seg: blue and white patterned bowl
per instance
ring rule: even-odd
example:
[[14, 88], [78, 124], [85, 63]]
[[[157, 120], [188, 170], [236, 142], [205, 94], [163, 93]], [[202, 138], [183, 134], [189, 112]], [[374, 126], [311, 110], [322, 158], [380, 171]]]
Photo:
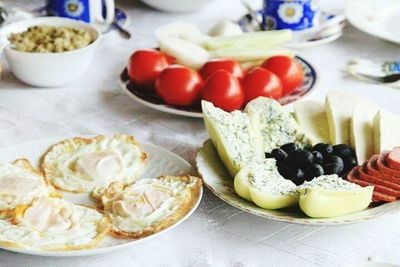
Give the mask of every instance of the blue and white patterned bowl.
[[271, 30], [280, 29], [303, 30], [307, 29], [312, 28], [318, 25], [319, 21], [319, 16], [320, 12], [319, 9], [318, 0], [264, 0], [264, 6], [261, 11], [262, 19], [262, 25], [264, 29]]

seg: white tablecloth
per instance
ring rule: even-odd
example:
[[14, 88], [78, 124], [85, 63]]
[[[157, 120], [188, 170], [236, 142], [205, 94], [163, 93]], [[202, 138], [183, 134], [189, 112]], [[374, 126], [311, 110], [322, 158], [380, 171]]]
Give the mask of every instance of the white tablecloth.
[[[16, 254], [0, 250], [0, 266], [207, 266], [315, 266], [324, 265], [343, 266], [349, 264], [366, 262], [370, 259], [400, 264], [400, 213], [368, 222], [353, 225], [330, 227], [311, 227], [268, 220], [245, 213], [222, 202], [209, 191], [205, 190], [203, 201], [194, 215], [181, 225], [169, 232], [125, 250], [106, 255], [72, 258], [48, 258]], [[116, 31], [105, 35], [97, 51], [97, 56], [87, 74], [66, 88], [50, 89], [32, 88], [17, 81], [7, 69], [0, 81], [0, 148], [26, 141], [52, 136], [123, 132], [135, 135], [139, 141], [154, 143], [177, 153], [192, 163], [197, 149], [207, 137], [202, 120], [179, 117], [154, 111], [133, 102], [119, 90], [116, 79], [134, 49], [154, 46], [153, 30], [164, 23], [179, 20], [189, 20], [207, 29], [222, 17], [237, 18], [245, 12], [238, 0], [217, 0], [199, 12], [190, 14], [168, 14], [153, 10], [135, 1], [116, 1], [128, 11], [132, 18], [131, 30], [134, 37], [129, 41], [123, 40]], [[362, 83], [349, 78], [344, 71], [348, 60], [359, 57], [366, 57], [374, 60], [393, 59], [399, 54], [399, 47], [371, 37], [349, 26], [340, 39], [332, 43], [299, 52], [317, 68], [320, 80], [317, 88], [309, 97], [322, 100], [329, 89], [351, 90], [367, 95], [387, 109], [400, 115], [400, 91], [392, 88]], [[7, 1], [21, 7], [30, 8], [40, 6], [41, 1]], [[337, 2], [329, 7], [341, 12], [343, 3]]]

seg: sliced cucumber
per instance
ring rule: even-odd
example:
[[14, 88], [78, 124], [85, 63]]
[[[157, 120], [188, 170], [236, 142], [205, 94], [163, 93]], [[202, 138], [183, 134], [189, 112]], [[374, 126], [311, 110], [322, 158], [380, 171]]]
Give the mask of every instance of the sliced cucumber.
[[170, 38], [162, 38], [160, 41], [160, 50], [176, 58], [177, 62], [178, 63], [191, 68], [198, 69], [205, 63], [209, 60], [209, 53], [205, 49], [198, 45], [182, 39], [178, 38], [168, 37]]
[[210, 30], [209, 35], [214, 37], [225, 36], [231, 36], [240, 35], [244, 33], [238, 24], [228, 20], [224, 20], [217, 24]]
[[291, 30], [281, 30], [277, 31], [268, 31], [258, 32], [244, 33], [239, 35], [231, 36], [226, 36], [214, 37], [207, 40], [204, 44], [205, 48], [209, 50], [214, 50], [226, 48], [246, 48], [263, 45], [264, 46], [277, 46], [285, 43], [291, 40], [292, 34]]
[[264, 60], [270, 57], [278, 55], [286, 55], [292, 57], [296, 54], [291, 50], [280, 48], [255, 49], [247, 49], [249, 48], [241, 49], [234, 49], [231, 48], [227, 49], [222, 49], [218, 50], [210, 51], [211, 58], [229, 58], [234, 59], [241, 62], [251, 61]]

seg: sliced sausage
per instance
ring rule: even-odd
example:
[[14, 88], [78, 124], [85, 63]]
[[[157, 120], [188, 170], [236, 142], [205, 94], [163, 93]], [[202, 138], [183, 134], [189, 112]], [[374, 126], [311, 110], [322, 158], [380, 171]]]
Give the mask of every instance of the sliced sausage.
[[375, 202], [380, 202], [382, 201], [387, 202], [391, 202], [396, 201], [396, 197], [385, 195], [387, 194], [383, 194], [375, 191], [373, 193], [372, 201]]
[[396, 179], [394, 176], [379, 172], [377, 168], [377, 161], [380, 155], [373, 155], [367, 163], [367, 168], [366, 170], [369, 175], [381, 178], [386, 180], [400, 183], [400, 178]]
[[375, 176], [369, 175], [366, 170], [367, 169], [365, 164], [363, 164], [359, 170], [359, 179], [378, 185], [382, 185], [400, 191], [400, 183], [396, 183], [389, 180], [383, 179], [379, 177]]
[[387, 195], [392, 196], [397, 198], [400, 197], [400, 192], [399, 190], [395, 190], [391, 188], [382, 185], [378, 185], [374, 183], [369, 182], [359, 179], [359, 166], [357, 166], [350, 172], [347, 178], [349, 181], [357, 184], [363, 187], [370, 186], [374, 186], [374, 191], [376, 191]]
[[400, 171], [400, 147], [396, 147], [388, 153], [386, 160], [387, 166], [390, 168]]
[[377, 167], [378, 171], [386, 174], [395, 176], [399, 178], [400, 176], [400, 171], [390, 168], [386, 165], [386, 158], [389, 152], [388, 151], [384, 151], [377, 160]]

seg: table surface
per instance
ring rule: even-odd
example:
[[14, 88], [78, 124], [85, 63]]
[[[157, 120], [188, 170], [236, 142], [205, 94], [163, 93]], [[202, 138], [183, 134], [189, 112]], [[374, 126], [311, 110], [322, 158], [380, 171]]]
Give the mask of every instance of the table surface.
[[[134, 135], [139, 141], [153, 143], [176, 153], [193, 163], [197, 149], [207, 137], [202, 120], [179, 117], [154, 111], [131, 101], [117, 86], [117, 74], [124, 68], [128, 57], [135, 49], [155, 46], [153, 31], [164, 23], [180, 20], [187, 20], [207, 29], [214, 23], [224, 18], [237, 18], [246, 12], [238, 0], [217, 0], [199, 12], [190, 14], [168, 14], [151, 9], [135, 0], [116, 2], [128, 11], [132, 19], [130, 27], [134, 37], [127, 42], [115, 32], [104, 35], [91, 68], [86, 75], [67, 87], [55, 89], [44, 89], [32, 88], [17, 81], [11, 73], [6, 69], [0, 82], [0, 148], [36, 139], [60, 135], [74, 135], [122, 132]], [[400, 263], [400, 214], [390, 216], [359, 224], [330, 227], [311, 227], [268, 220], [245, 213], [224, 203], [206, 189], [203, 200], [195, 214], [179, 227], [148, 241], [143, 242], [129, 249], [105, 255], [71, 258], [48, 258], [16, 254], [0, 250], [0, 266], [211, 266], [341, 266], [373, 260]], [[332, 43], [298, 52], [316, 67], [320, 76], [320, 84], [309, 98], [322, 100], [328, 91], [333, 89], [354, 91], [367, 95], [392, 112], [400, 114], [400, 91], [392, 88], [364, 83], [351, 79], [345, 72], [346, 63], [353, 58], [369, 58], [373, 60], [394, 59], [399, 54], [399, 47], [367, 35], [349, 26], [340, 39]], [[30, 9], [41, 5], [43, 1], [6, 1]], [[343, 12], [344, 1], [336, 1], [325, 7], [335, 12]]]

